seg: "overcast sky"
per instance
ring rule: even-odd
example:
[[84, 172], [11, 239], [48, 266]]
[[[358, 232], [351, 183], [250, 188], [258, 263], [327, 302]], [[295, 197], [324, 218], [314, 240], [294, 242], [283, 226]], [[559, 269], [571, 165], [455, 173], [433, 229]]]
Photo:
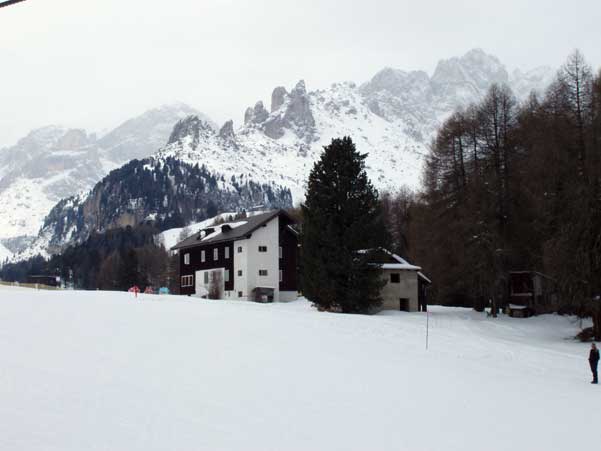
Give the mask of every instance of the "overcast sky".
[[159, 104], [183, 101], [221, 122], [231, 117], [239, 124], [244, 108], [260, 99], [267, 101], [275, 85], [293, 86], [298, 79], [305, 78], [309, 90], [324, 87], [336, 81], [364, 82], [385, 65], [406, 70], [423, 69], [431, 74], [438, 60], [462, 54], [475, 46], [497, 56], [512, 70], [517, 67], [527, 69], [542, 65], [559, 66], [573, 49], [578, 47], [596, 69], [601, 64], [601, 1], [499, 0], [492, 2], [481, 0], [448, 1], [444, 0], [163, 0], [30, 0], [0, 10], [0, 147], [11, 144], [33, 128], [54, 123], [99, 132]]

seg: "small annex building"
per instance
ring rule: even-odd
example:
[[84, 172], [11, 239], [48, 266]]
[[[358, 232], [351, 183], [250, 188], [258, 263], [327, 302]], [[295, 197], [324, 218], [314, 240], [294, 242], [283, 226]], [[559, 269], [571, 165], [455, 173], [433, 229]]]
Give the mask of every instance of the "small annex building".
[[558, 300], [557, 289], [557, 283], [554, 279], [547, 275], [537, 271], [509, 271], [509, 284], [508, 301], [506, 306], [506, 310], [509, 315], [515, 317], [528, 317], [535, 314], [551, 313], [557, 311]]
[[170, 249], [179, 253], [179, 270], [180, 294], [215, 299], [234, 299], [267, 302], [289, 301], [297, 298], [297, 283], [298, 233], [292, 226], [296, 223], [284, 210], [275, 210], [230, 222], [207, 227], [182, 241]]
[[386, 283], [382, 289], [381, 296], [383, 300], [381, 310], [397, 310], [410, 312], [427, 311], [427, 289], [432, 283], [429, 278], [424, 275], [421, 267], [413, 265], [401, 257], [383, 248], [370, 252], [370, 262], [379, 266], [382, 272], [382, 276]]

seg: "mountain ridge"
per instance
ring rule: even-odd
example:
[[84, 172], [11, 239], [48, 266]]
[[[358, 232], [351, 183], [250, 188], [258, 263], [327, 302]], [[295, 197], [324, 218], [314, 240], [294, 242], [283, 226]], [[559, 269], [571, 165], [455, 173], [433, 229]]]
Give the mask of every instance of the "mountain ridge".
[[135, 227], [141, 224], [152, 224], [157, 230], [162, 231], [211, 218], [224, 211], [247, 211], [257, 207], [268, 208], [291, 208], [292, 198], [289, 189], [270, 183], [259, 183], [244, 177], [226, 178], [219, 174], [209, 172], [204, 166], [188, 164], [174, 158], [156, 159], [151, 157], [141, 160], [135, 159], [112, 171], [99, 182], [88, 192], [64, 199], [57, 203], [46, 217], [38, 236], [28, 249], [18, 255], [17, 260], [40, 255], [46, 256], [60, 252], [68, 245], [83, 243], [92, 233], [103, 233], [114, 228]]
[[166, 142], [175, 121], [191, 114], [205, 116], [191, 107], [178, 103], [149, 110], [122, 123], [99, 138], [94, 134], [81, 129], [72, 129], [54, 125], [42, 127], [32, 131], [13, 146], [0, 151], [0, 203], [6, 209], [0, 217], [0, 239], [13, 239], [19, 236], [31, 236], [37, 234], [45, 216], [58, 201], [90, 188], [110, 171], [135, 158], [147, 157]]
[[[480, 100], [492, 83], [504, 83], [515, 89], [517, 99], [525, 99], [531, 90], [544, 90], [552, 75], [551, 68], [538, 68], [524, 72], [516, 70], [510, 74], [499, 59], [475, 48], [462, 56], [441, 60], [431, 76], [424, 71], [405, 71], [388, 67], [379, 71], [369, 80], [359, 85], [353, 82], [334, 83], [327, 88], [310, 91], [302, 79], [289, 90], [282, 86], [275, 87], [268, 102], [260, 100], [245, 110], [243, 123], [237, 126], [230, 119], [220, 127], [202, 113], [183, 115], [171, 124], [169, 134], [163, 130], [164, 139], [151, 154], [152, 161], [176, 160], [191, 166], [200, 166], [226, 180], [241, 179], [290, 188], [293, 202], [297, 203], [303, 199], [307, 175], [324, 147], [334, 137], [351, 136], [361, 153], [367, 153], [366, 169], [375, 186], [381, 191], [393, 191], [405, 186], [416, 190], [420, 185], [423, 157], [438, 127], [454, 110]], [[41, 240], [55, 243], [59, 247], [67, 244], [65, 234]]]
[[[537, 68], [526, 72], [514, 71], [511, 75], [499, 59], [479, 49], [473, 49], [462, 56], [440, 61], [431, 77], [422, 70], [406, 71], [388, 67], [379, 71], [369, 80], [359, 86], [353, 82], [334, 83], [326, 89], [308, 90], [303, 79], [289, 90], [279, 85], [272, 91], [269, 110], [264, 106], [268, 103], [260, 100], [246, 109], [243, 123], [236, 128], [231, 120], [227, 122], [227, 140], [222, 140], [223, 130], [218, 134], [207, 127], [202, 130], [188, 130], [194, 135], [188, 138], [181, 123], [177, 141], [171, 140], [154, 155], [158, 158], [166, 156], [182, 159], [191, 163], [202, 161], [208, 168], [222, 174], [235, 174], [241, 172], [262, 179], [274, 180], [291, 188], [296, 203], [302, 199], [308, 172], [324, 146], [334, 137], [351, 136], [360, 150], [368, 155], [366, 162], [368, 173], [378, 188], [385, 190], [394, 190], [406, 185], [414, 189], [419, 187], [422, 158], [437, 129], [454, 110], [480, 100], [493, 83], [502, 83], [514, 87], [519, 100], [525, 99], [532, 90], [542, 91], [550, 81], [553, 73], [550, 68]], [[195, 121], [187, 117], [188, 124]]]

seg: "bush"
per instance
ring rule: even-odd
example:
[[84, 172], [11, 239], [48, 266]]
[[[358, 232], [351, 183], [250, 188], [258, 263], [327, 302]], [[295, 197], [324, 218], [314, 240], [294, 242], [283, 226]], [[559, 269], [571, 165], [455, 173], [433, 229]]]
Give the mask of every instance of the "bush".
[[594, 337], [594, 331], [593, 327], [589, 327], [582, 330], [577, 334], [576, 338], [580, 340], [582, 342], [588, 342], [593, 341]]

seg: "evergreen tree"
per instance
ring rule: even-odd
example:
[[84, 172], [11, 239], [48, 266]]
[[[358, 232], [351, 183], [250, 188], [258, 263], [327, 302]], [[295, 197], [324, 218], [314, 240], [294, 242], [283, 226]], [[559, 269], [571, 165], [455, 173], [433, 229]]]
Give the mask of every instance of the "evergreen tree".
[[124, 287], [131, 287], [134, 285], [140, 285], [140, 274], [138, 260], [136, 252], [134, 248], [128, 248], [122, 253], [121, 258], [122, 264], [120, 285]]
[[358, 152], [350, 137], [332, 140], [316, 163], [309, 177], [305, 203], [302, 207], [303, 216], [302, 245], [302, 259], [303, 287], [305, 296], [320, 308], [339, 310], [352, 313], [367, 312], [381, 303], [380, 290], [383, 284], [380, 270], [369, 263], [370, 252], [358, 252], [387, 245], [387, 233], [384, 224], [377, 192], [369, 180], [365, 171], [365, 155]]

